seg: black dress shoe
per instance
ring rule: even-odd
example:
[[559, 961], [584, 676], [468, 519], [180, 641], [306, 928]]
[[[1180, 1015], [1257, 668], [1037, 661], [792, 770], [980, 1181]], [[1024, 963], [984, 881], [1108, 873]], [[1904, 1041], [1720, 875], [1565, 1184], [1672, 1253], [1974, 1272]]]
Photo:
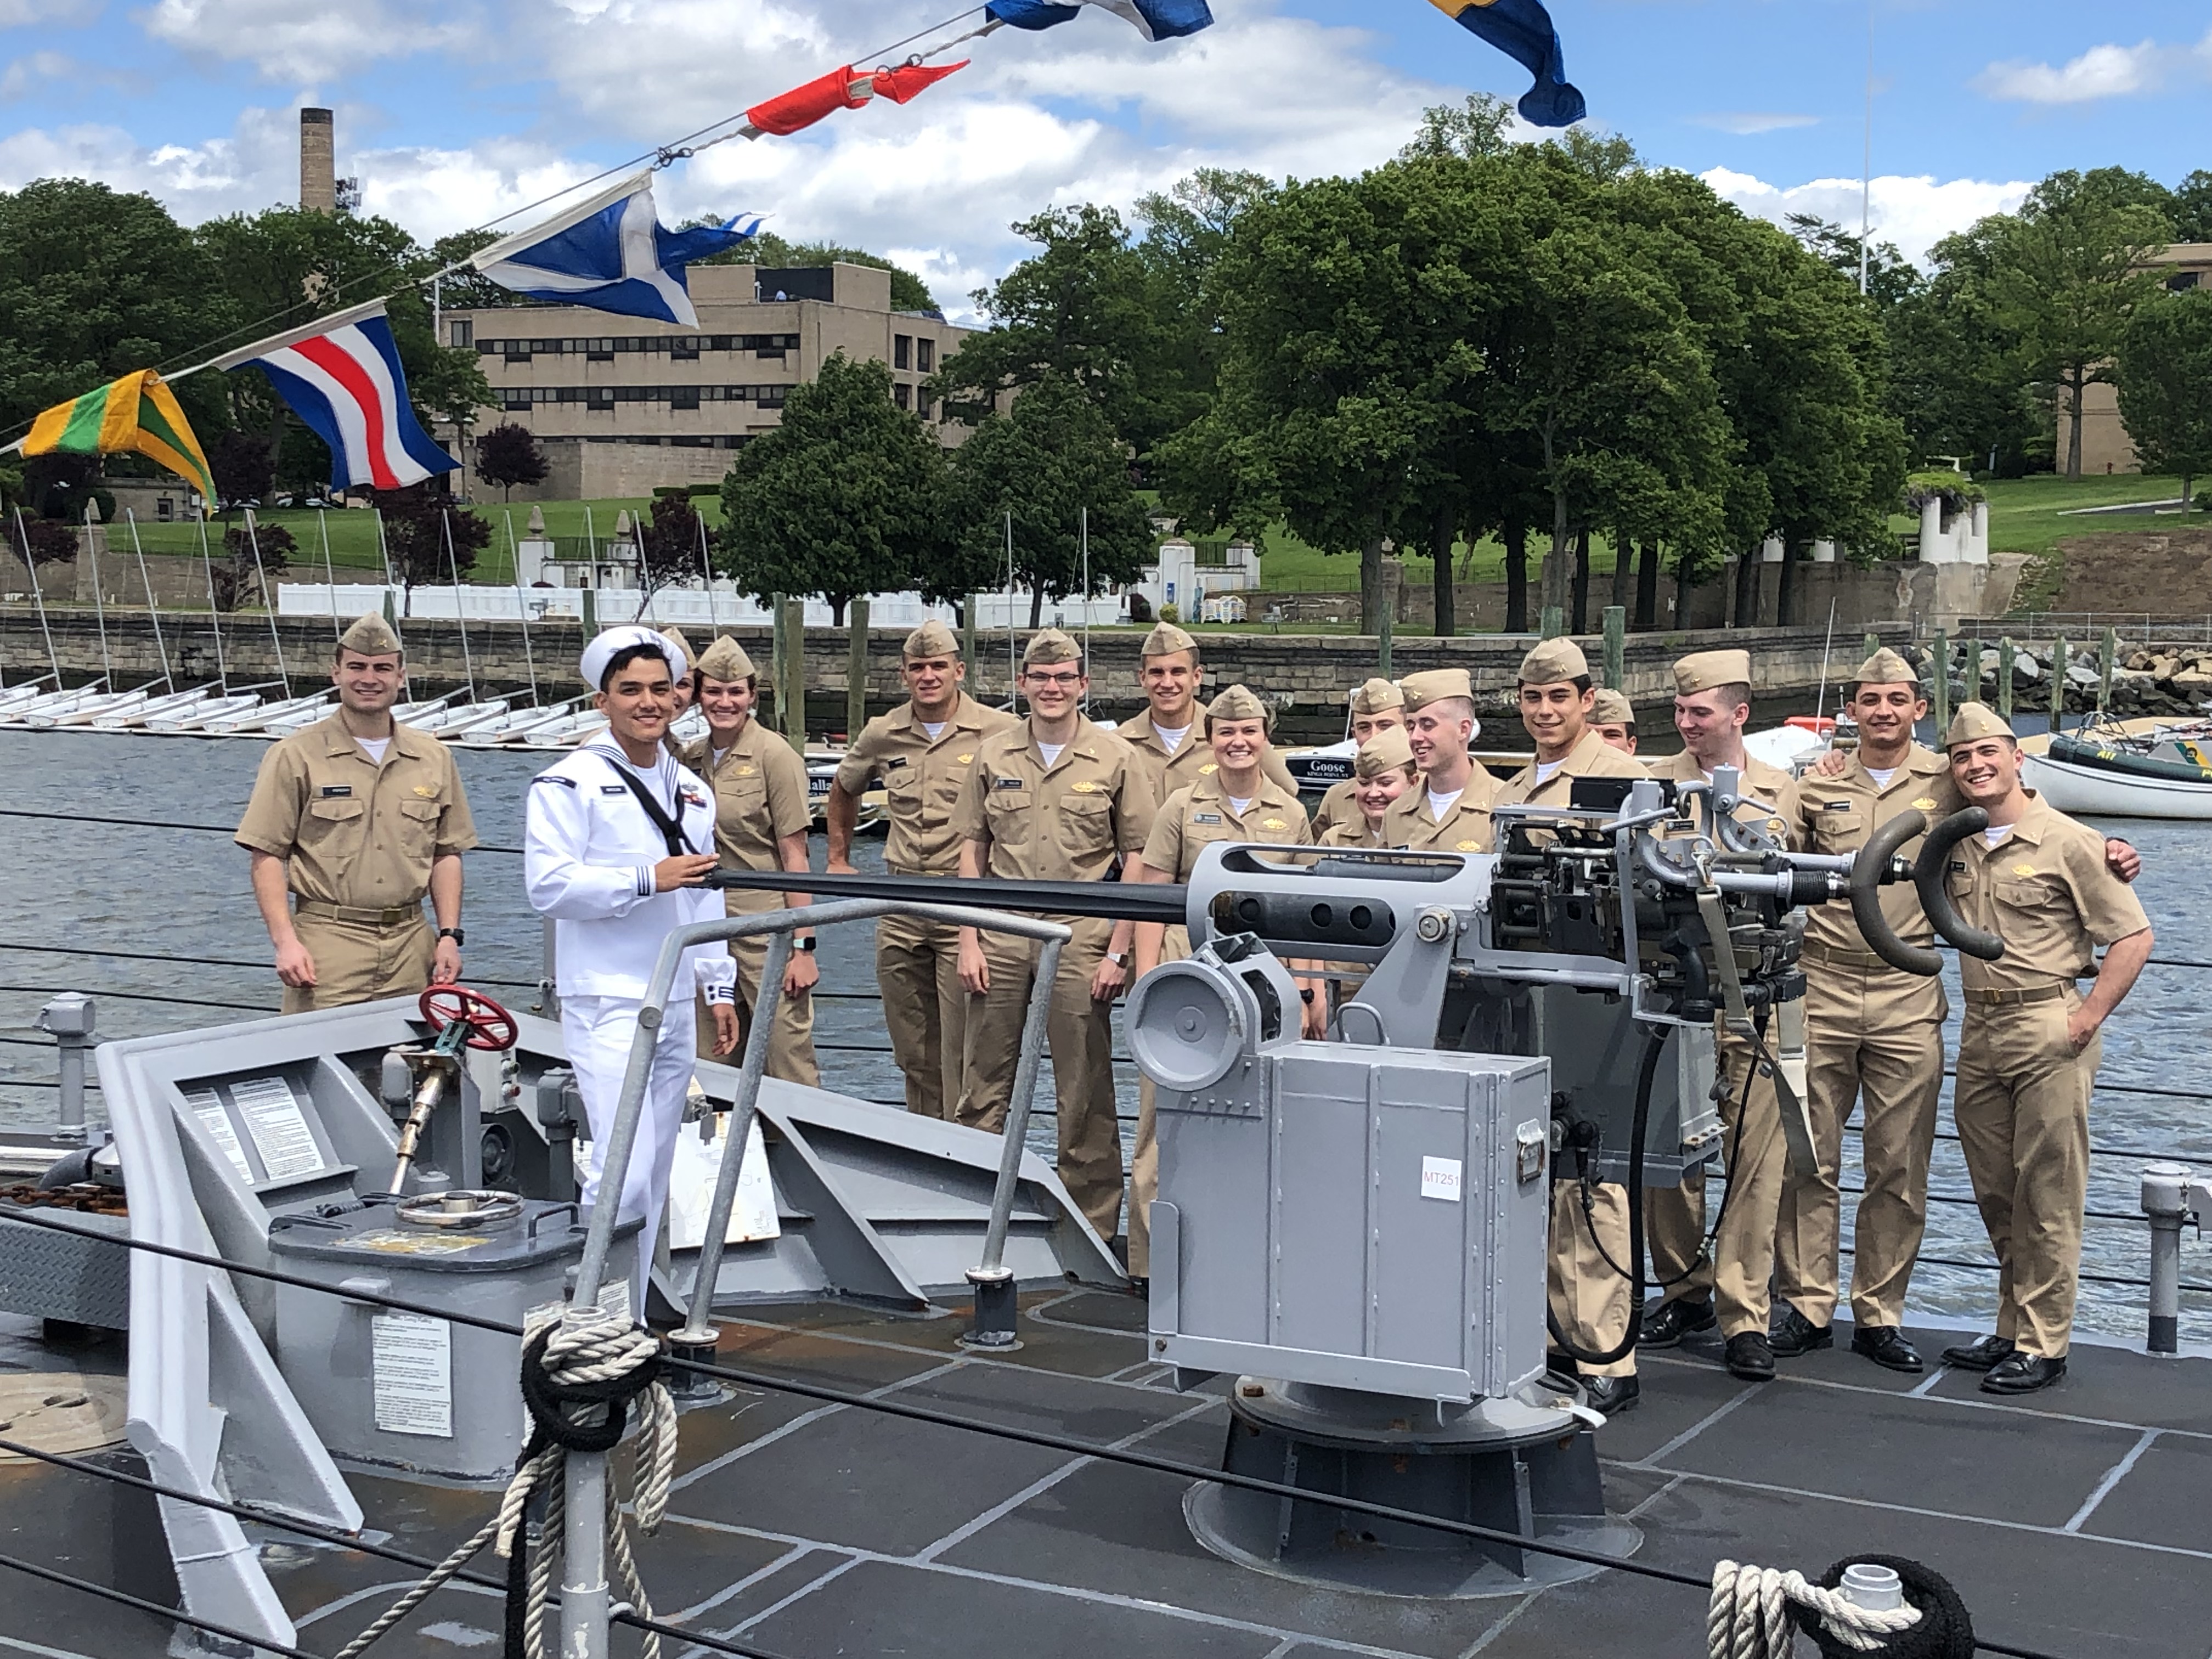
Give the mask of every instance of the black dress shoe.
[[2023, 1395], [2039, 1391], [2061, 1381], [2067, 1372], [2066, 1360], [2063, 1358], [2046, 1358], [2016, 1351], [1990, 1369], [1979, 1385], [1982, 1391], [1997, 1395]]
[[1680, 1298], [1663, 1302], [1656, 1310], [1644, 1314], [1638, 1337], [1638, 1346], [1658, 1349], [1678, 1346], [1686, 1335], [1714, 1328], [1717, 1321], [1711, 1299]]
[[1979, 1338], [1971, 1344], [1945, 1348], [1942, 1356], [1945, 1364], [1961, 1369], [1986, 1371], [2017, 1352], [2015, 1342], [2009, 1339], [1990, 1335]]
[[1586, 1376], [1580, 1379], [1588, 1406], [1608, 1418], [1633, 1407], [1640, 1395], [1640, 1384], [1638, 1376], [1632, 1375], [1605, 1377]]
[[1723, 1361], [1729, 1372], [1741, 1381], [1764, 1382], [1775, 1378], [1774, 1352], [1765, 1334], [1754, 1330], [1743, 1332], [1726, 1341]]
[[1772, 1353], [1776, 1358], [1791, 1358], [1833, 1346], [1832, 1324], [1816, 1327], [1791, 1304], [1784, 1303], [1770, 1327], [1769, 1340]]
[[1904, 1373], [1920, 1373], [1924, 1364], [1917, 1352], [1897, 1327], [1861, 1325], [1855, 1329], [1851, 1340], [1851, 1352], [1889, 1370]]

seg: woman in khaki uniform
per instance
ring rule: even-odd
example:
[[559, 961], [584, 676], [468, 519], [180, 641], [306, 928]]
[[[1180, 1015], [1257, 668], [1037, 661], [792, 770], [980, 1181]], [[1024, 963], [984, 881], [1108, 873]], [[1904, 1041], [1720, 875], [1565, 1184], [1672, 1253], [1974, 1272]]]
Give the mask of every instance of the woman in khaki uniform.
[[[788, 743], [753, 720], [758, 677], [747, 654], [733, 638], [718, 637], [698, 659], [695, 677], [709, 732], [684, 753], [683, 762], [712, 786], [715, 795], [717, 848], [723, 867], [808, 874], [811, 808], [805, 764]], [[809, 1086], [819, 1086], [818, 1067], [811, 1042], [811, 989], [818, 979], [811, 932], [795, 934], [768, 1060], [767, 1075]], [[741, 1023], [749, 1030], [757, 1004], [769, 941], [762, 938], [732, 941], [731, 952], [738, 965], [736, 1002]], [[779, 895], [733, 889], [726, 894], [727, 915], [754, 914], [780, 908]], [[794, 890], [781, 896], [781, 903], [796, 908], [810, 902], [807, 894]], [[701, 1054], [713, 1058], [702, 1031]]]
[[[1382, 732], [1395, 729], [1402, 732], [1406, 726], [1405, 697], [1399, 687], [1388, 678], [1375, 678], [1365, 682], [1350, 695], [1351, 732], [1356, 754]], [[1363, 815], [1357, 799], [1362, 782], [1355, 763], [1355, 775], [1328, 788], [1312, 816], [1312, 824], [1317, 844], [1327, 844], [1329, 833], [1341, 824], [1358, 830]]]
[[[1170, 795], [1155, 817], [1142, 852], [1125, 872], [1125, 880], [1163, 884], [1188, 881], [1206, 848], [1218, 842], [1260, 842], [1300, 846], [1311, 844], [1310, 821], [1294, 791], [1285, 790], [1267, 775], [1265, 763], [1270, 750], [1267, 711], [1259, 698], [1242, 685], [1233, 685], [1217, 696], [1204, 714], [1204, 732], [1215, 763], [1209, 772]], [[1149, 1278], [1149, 1206], [1158, 1192], [1154, 1087], [1145, 1079], [1139, 1087], [1139, 1115], [1133, 1164], [1127, 1271], [1139, 1281]], [[1162, 962], [1177, 960], [1189, 954], [1188, 931], [1181, 926], [1138, 924], [1134, 938], [1135, 976], [1139, 979]], [[1315, 1035], [1318, 1006], [1314, 986], [1302, 985], [1309, 1036]]]
[[1385, 819], [1393, 804], [1414, 787], [1419, 777], [1403, 726], [1388, 727], [1363, 744], [1355, 758], [1355, 777], [1339, 787], [1350, 790], [1351, 813], [1319, 834], [1319, 846], [1382, 848], [1389, 845], [1384, 830]]

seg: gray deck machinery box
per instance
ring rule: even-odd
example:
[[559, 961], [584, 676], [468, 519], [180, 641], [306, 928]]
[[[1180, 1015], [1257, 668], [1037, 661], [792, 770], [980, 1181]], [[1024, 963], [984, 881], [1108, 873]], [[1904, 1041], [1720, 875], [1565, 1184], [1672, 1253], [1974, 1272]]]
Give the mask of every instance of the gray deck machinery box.
[[[1214, 1373], [1234, 1376], [1225, 1469], [1315, 1492], [1310, 1503], [1202, 1482], [1184, 1500], [1193, 1531], [1215, 1553], [1272, 1573], [1372, 1590], [1433, 1596], [1509, 1594], [1596, 1571], [1512, 1546], [1370, 1516], [1328, 1501], [1346, 1498], [1621, 1555], [1638, 1547], [1637, 1529], [1606, 1515], [1589, 1412], [1573, 1380], [1547, 1371], [1547, 1249], [1555, 1187], [1589, 1181], [1669, 1186], [1718, 1158], [1715, 1031], [1740, 1036], [1778, 1079], [1791, 1160], [1812, 1156], [1803, 1099], [1802, 904], [1850, 899], [1875, 945], [1921, 972], [1935, 963], [1881, 928], [1875, 886], [1914, 875], [1933, 921], [1966, 948], [1990, 946], [1927, 899], [1950, 845], [1979, 825], [1964, 813], [1938, 827], [1913, 870], [1893, 856], [1911, 823], [1853, 861], [1790, 854], [1735, 821], [1737, 780], [1727, 772], [1677, 799], [1656, 782], [1583, 780], [1569, 809], [1501, 808], [1496, 855], [1214, 848], [1186, 890], [1193, 955], [1148, 974], [1133, 994], [1127, 1019], [1133, 1054], [1155, 1088], [1161, 1184], [1154, 1207], [1150, 1346], [1187, 1387]], [[1288, 966], [1334, 976], [1340, 997], [1328, 1042], [1300, 1039], [1300, 991]]]

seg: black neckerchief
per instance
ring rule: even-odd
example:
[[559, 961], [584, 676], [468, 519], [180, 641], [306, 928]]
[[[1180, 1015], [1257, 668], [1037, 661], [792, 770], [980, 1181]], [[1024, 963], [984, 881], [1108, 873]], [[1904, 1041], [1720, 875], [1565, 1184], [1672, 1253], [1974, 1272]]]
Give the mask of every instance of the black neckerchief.
[[669, 856], [694, 855], [695, 852], [682, 830], [679, 811], [672, 816], [629, 765], [617, 763], [613, 756], [594, 745], [594, 752], [599, 752], [636, 799], [654, 828], [662, 835]]

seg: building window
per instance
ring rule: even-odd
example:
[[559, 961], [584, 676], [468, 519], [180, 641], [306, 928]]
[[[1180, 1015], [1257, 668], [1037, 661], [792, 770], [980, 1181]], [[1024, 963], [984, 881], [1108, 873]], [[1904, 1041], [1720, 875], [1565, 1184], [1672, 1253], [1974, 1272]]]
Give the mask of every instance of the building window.
[[697, 410], [701, 405], [700, 388], [696, 387], [676, 387], [671, 389], [670, 404], [672, 409], [678, 410]]
[[903, 383], [898, 383], [894, 387], [894, 400], [897, 407], [902, 410], [909, 410], [912, 403], [911, 387]]
[[504, 394], [503, 409], [508, 411], [528, 411], [532, 406], [532, 401], [527, 389], [510, 389]]
[[473, 345], [472, 330], [473, 326], [471, 319], [461, 319], [449, 322], [449, 346], [457, 349], [468, 349]]
[[2166, 279], [2165, 286], [2169, 291], [2182, 292], [2194, 290], [2199, 287], [2202, 273], [2194, 270], [2179, 272]]
[[611, 411], [616, 401], [614, 388], [591, 388], [587, 390], [586, 404], [587, 409]]
[[934, 372], [934, 364], [936, 343], [928, 337], [921, 337], [916, 340], [916, 367], [920, 373], [929, 374]]
[[781, 409], [785, 404], [787, 388], [781, 386], [757, 387], [757, 395], [756, 400], [757, 407], [766, 409]]
[[700, 355], [701, 341], [696, 337], [674, 339], [669, 343], [672, 359], [688, 360], [696, 360]]
[[895, 335], [893, 343], [893, 367], [900, 370], [909, 370], [912, 367], [912, 337], [905, 335]]
[[504, 360], [507, 362], [528, 362], [532, 361], [528, 342], [517, 340], [504, 343]]

